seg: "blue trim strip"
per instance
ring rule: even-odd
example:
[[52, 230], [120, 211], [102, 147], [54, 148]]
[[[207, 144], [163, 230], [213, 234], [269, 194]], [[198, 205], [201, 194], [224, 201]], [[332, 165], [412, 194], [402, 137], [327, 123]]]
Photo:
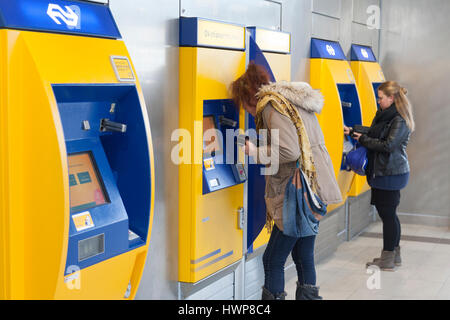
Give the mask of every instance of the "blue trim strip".
[[199, 267], [194, 269], [194, 272], [196, 272], [207, 267], [220, 261], [232, 255], [233, 254], [233, 250], [229, 252], [203, 265]]
[[50, 32], [118, 39], [122, 38], [108, 5], [87, 2], [60, 0], [56, 1], [48, 0], [0, 0], [0, 28], [26, 30], [45, 32]]
[[201, 262], [211, 257], [220, 253], [221, 251], [221, 249], [218, 249], [206, 255], [195, 260], [191, 260], [191, 264], [196, 264]]

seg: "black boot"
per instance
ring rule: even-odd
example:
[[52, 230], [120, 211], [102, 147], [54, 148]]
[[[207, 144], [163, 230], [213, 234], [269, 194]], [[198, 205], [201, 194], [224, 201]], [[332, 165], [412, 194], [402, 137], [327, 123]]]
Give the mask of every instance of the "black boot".
[[319, 295], [319, 287], [312, 285], [304, 284], [306, 285], [301, 285], [297, 282], [296, 296], [296, 300], [320, 300], [324, 299]]
[[285, 300], [285, 298], [287, 294], [286, 292], [279, 293], [275, 295], [273, 294], [268, 290], [264, 287], [262, 287], [262, 300]]

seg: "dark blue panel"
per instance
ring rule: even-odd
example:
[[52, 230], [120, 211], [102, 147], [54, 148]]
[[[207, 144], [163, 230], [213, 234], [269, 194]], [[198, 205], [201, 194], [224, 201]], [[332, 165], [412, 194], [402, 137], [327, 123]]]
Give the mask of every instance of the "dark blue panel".
[[[260, 233], [264, 226], [266, 221], [266, 208], [264, 194], [265, 196], [265, 176], [261, 175], [261, 170], [266, 166], [262, 165], [249, 163], [248, 166], [248, 190], [247, 194], [248, 200], [247, 199], [248, 214], [247, 241], [248, 253], [253, 252], [253, 243]], [[254, 118], [250, 113], [248, 116], [248, 129], [256, 129]]]
[[[342, 105], [344, 124], [349, 127], [354, 127], [354, 125], [362, 125], [362, 118], [359, 98], [355, 84], [338, 84], [338, 89]], [[346, 168], [344, 160], [341, 164], [341, 170], [345, 170]], [[349, 137], [349, 141], [354, 145], [357, 144], [355, 140]], [[344, 104], [351, 104], [347, 106]]]
[[197, 40], [198, 22], [198, 18], [197, 18], [180, 17], [179, 22], [179, 46], [186, 46], [195, 47], [198, 45]]
[[312, 38], [311, 41], [311, 58], [333, 59], [340, 60], [345, 60], [346, 57], [339, 43], [337, 42], [324, 40], [320, 39]]
[[[261, 169], [265, 166], [258, 164], [248, 164], [248, 183], [247, 202], [248, 214], [247, 237], [247, 249], [248, 253], [253, 252], [253, 243], [260, 233], [264, 226], [266, 221], [266, 208], [264, 196], [265, 192], [265, 177], [261, 173]], [[251, 34], [250, 41], [250, 61], [262, 66], [269, 72], [271, 82], [277, 82], [267, 60], [254, 39], [254, 30], [250, 30]], [[255, 120], [252, 115], [248, 114], [248, 129], [256, 130]]]
[[[203, 162], [203, 194], [213, 192], [239, 184], [245, 182], [240, 180], [236, 170], [237, 156], [236, 137], [233, 138], [233, 144], [228, 148], [229, 152], [233, 152], [234, 154], [232, 158], [227, 160], [227, 139], [227, 130], [231, 130], [234, 132], [239, 129], [239, 112], [232, 100], [228, 99], [220, 99], [216, 100], [204, 100], [203, 113], [204, 117], [209, 116], [213, 116], [216, 128], [222, 133], [223, 141], [219, 142], [221, 149], [217, 154], [211, 155], [211, 157], [204, 155], [203, 159], [214, 158], [214, 169], [207, 171]], [[236, 126], [234, 127], [229, 126], [219, 123], [220, 116], [236, 121]], [[211, 186], [209, 182], [214, 179], [217, 179], [219, 184], [216, 186]], [[228, 156], [231, 158], [230, 153]]]
[[[274, 75], [267, 60], [264, 55], [264, 54], [260, 49], [257, 44], [254, 38], [254, 36], [251, 36], [249, 41], [250, 51], [250, 61], [252, 61], [256, 64], [264, 67], [268, 72], [270, 77], [270, 81], [272, 82], [276, 82]], [[254, 34], [254, 29], [253, 32]]]
[[113, 172], [117, 178], [116, 182], [125, 207], [129, 217], [130, 229], [134, 231], [143, 241], [147, 241], [149, 223], [151, 189], [150, 156], [145, 125], [137, 90], [134, 84], [128, 92], [120, 98], [116, 107], [116, 122], [127, 124], [127, 130], [126, 134], [115, 135], [102, 135], [101, 140]]
[[[99, 175], [103, 181], [110, 203], [89, 209], [94, 221], [95, 227], [78, 232], [71, 221], [67, 266], [74, 265], [83, 268], [127, 251], [141, 245], [145, 244], [148, 234], [151, 193], [150, 159], [144, 120], [137, 90], [134, 84], [75, 85], [53, 85], [53, 89], [58, 106], [65, 137], [68, 153], [83, 152], [91, 152], [98, 167]], [[103, 233], [105, 238], [105, 253], [78, 263], [78, 241]], [[104, 118], [127, 125], [126, 133], [116, 132], [99, 132], [100, 122]], [[129, 228], [139, 237], [130, 241], [128, 235]], [[83, 130], [83, 121], [89, 121], [89, 130]]]
[[377, 61], [371, 47], [353, 44], [351, 47], [351, 61], [362, 61], [375, 62]]
[[77, 1], [72, 1], [60, 0], [56, 1], [46, 0], [0, 0], [0, 28], [31, 30], [37, 31], [63, 33], [103, 37], [116, 39], [121, 38], [121, 36], [108, 5]]
[[377, 104], [377, 108], [379, 111], [380, 106], [379, 108], [378, 99], [378, 87], [383, 83], [374, 83], [376, 82], [372, 83], [373, 87], [376, 100]]

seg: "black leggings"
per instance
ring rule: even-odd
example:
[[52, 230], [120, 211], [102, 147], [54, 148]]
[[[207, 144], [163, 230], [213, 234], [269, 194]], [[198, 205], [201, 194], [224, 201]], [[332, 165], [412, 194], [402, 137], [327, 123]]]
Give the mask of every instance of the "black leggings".
[[383, 250], [389, 251], [393, 251], [395, 247], [399, 245], [401, 234], [401, 227], [399, 219], [397, 215], [396, 210], [400, 202], [400, 190], [384, 190], [373, 188], [371, 190], [371, 204], [375, 206], [383, 223]]
[[383, 205], [376, 205], [376, 208], [381, 219], [383, 223], [383, 250], [388, 251], [393, 251], [395, 247], [399, 246], [401, 234], [401, 227], [399, 219], [396, 213], [397, 206]]

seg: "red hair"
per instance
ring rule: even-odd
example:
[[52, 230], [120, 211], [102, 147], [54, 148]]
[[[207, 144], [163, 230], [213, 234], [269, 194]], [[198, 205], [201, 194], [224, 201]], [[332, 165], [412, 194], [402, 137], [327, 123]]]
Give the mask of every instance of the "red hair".
[[258, 91], [262, 85], [269, 84], [270, 78], [269, 74], [266, 69], [262, 66], [256, 64], [252, 61], [249, 65], [245, 73], [231, 84], [230, 89], [232, 98], [237, 107], [241, 107], [243, 103], [251, 104], [252, 99], [255, 99], [255, 95]]

